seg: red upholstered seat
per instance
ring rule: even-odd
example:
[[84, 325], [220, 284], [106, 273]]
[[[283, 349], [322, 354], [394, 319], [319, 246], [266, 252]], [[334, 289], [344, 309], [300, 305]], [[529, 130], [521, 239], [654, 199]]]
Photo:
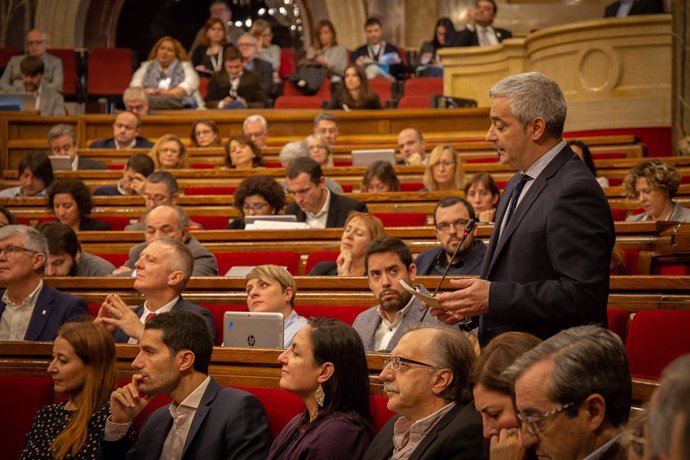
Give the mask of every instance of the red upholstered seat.
[[0, 67], [6, 67], [9, 61], [13, 56], [21, 54], [21, 50], [14, 48], [0, 48]]
[[615, 333], [625, 342], [626, 340], [629, 320], [630, 312], [626, 310], [607, 309], [608, 329]]
[[226, 216], [207, 216], [190, 216], [190, 220], [198, 223], [202, 225], [205, 230], [221, 230], [226, 229], [229, 221], [229, 218]]
[[296, 415], [305, 410], [304, 402], [295, 394], [281, 389], [269, 388], [247, 387], [235, 387], [253, 394], [262, 404], [267, 414], [271, 431], [274, 438], [278, 435], [287, 423]]
[[[322, 100], [330, 100], [331, 96], [330, 85], [330, 81], [325, 78], [321, 86], [314, 96], [310, 97], [316, 97]], [[284, 87], [284, 96], [305, 96], [290, 82], [286, 80]]]
[[77, 96], [77, 83], [78, 79], [77, 72], [77, 56], [74, 49], [47, 49], [46, 52], [58, 58], [62, 61], [63, 71], [63, 92], [64, 96]]
[[282, 80], [287, 77], [291, 74], [295, 72], [296, 66], [296, 53], [294, 48], [287, 48], [281, 48], [279, 75]]
[[686, 276], [690, 274], [690, 264], [686, 263], [664, 263], [662, 264], [655, 265], [652, 271], [654, 275], [678, 276]]
[[423, 213], [371, 213], [380, 219], [385, 227], [397, 227], [420, 226], [427, 226], [427, 216]]
[[373, 92], [378, 95], [382, 106], [385, 107], [387, 101], [392, 100], [392, 82], [386, 78], [379, 77], [372, 79], [368, 80], [370, 86]]
[[233, 253], [224, 253], [220, 252], [215, 254], [218, 264], [220, 275], [224, 275], [232, 266], [254, 266], [267, 264], [271, 264], [288, 267], [286, 268], [293, 276], [297, 276], [300, 259], [300, 254], [296, 252], [249, 252], [243, 253], [239, 252]]
[[110, 163], [106, 165], [106, 168], [109, 170], [116, 170], [120, 171], [122, 170], [124, 165], [123, 164], [115, 163]]
[[644, 310], [635, 314], [630, 323], [626, 344], [631, 370], [633, 377], [652, 379], [658, 379], [663, 369], [676, 358], [690, 351], [690, 310]]
[[238, 188], [235, 186], [201, 186], [199, 187], [187, 187], [185, 190], [185, 195], [233, 195]]
[[213, 169], [214, 167], [214, 165], [209, 163], [194, 163], [190, 164], [190, 166], [191, 169]]
[[373, 395], [370, 398], [370, 405], [375, 432], [381, 431], [381, 429], [395, 413], [387, 408], [388, 398], [385, 396]]
[[464, 161], [469, 164], [472, 163], [472, 164], [485, 163], [497, 163], [499, 159], [496, 155], [492, 156], [482, 157], [473, 158], [469, 158], [465, 160]]
[[624, 208], [612, 208], [611, 210], [612, 216], [614, 221], [625, 221], [627, 216], [628, 210]]
[[399, 109], [416, 108], [427, 108], [427, 109], [431, 107], [431, 96], [409, 96], [405, 95], [399, 100], [397, 108]]
[[352, 325], [359, 314], [369, 308], [368, 306], [343, 306], [329, 305], [327, 306], [296, 306], [295, 309], [299, 315], [306, 317], [304, 318], [321, 317], [325, 317], [335, 319], [346, 323]]
[[331, 262], [335, 262], [340, 252], [313, 252], [308, 255], [305, 266], [305, 275], [308, 275], [310, 271], [314, 268], [314, 266], [320, 262], [324, 261]]
[[401, 191], [408, 192], [417, 192], [424, 188], [424, 184], [420, 182], [412, 182], [408, 183], [402, 182], [404, 183], [400, 183]]
[[613, 187], [614, 186], [618, 186], [622, 185], [623, 179], [621, 178], [608, 178], [609, 186]]
[[87, 82], [88, 94], [92, 96], [100, 95], [105, 96], [121, 96], [124, 90], [128, 87], [132, 77], [132, 53], [131, 49], [125, 48], [95, 48], [90, 51], [87, 75]]
[[404, 88], [404, 94], [406, 97], [411, 96], [426, 96], [428, 101], [432, 95], [443, 95], [443, 78], [439, 77], [417, 77], [415, 78], [411, 78], [405, 81]]
[[294, 109], [298, 108], [305, 109], [322, 109], [324, 98], [317, 96], [282, 95], [276, 99], [274, 108], [279, 109]]
[[334, 162], [334, 166], [347, 167], [351, 167], [352, 165], [352, 161], [350, 160], [335, 160]]
[[5, 375], [0, 377], [0, 394], [5, 395], [3, 409], [0, 413], [0, 444], [2, 448], [2, 458], [11, 459], [19, 459], [26, 440], [26, 436], [39, 409], [44, 405], [55, 402], [52, 379], [48, 377], [32, 377]]
[[246, 304], [202, 304], [200, 305], [210, 311], [213, 317], [215, 326], [215, 334], [216, 338], [215, 345], [220, 346], [223, 341], [223, 319], [225, 311], [247, 311], [247, 307]]
[[109, 223], [112, 230], [119, 231], [123, 231], [126, 226], [129, 225], [130, 221], [129, 217], [117, 216], [107, 216], [99, 215], [97, 216], [93, 216], [96, 220]]
[[627, 248], [623, 249], [624, 257], [625, 268], [624, 273], [627, 275], [635, 275], [640, 274], [638, 268], [639, 255], [640, 253], [639, 249], [632, 249]]

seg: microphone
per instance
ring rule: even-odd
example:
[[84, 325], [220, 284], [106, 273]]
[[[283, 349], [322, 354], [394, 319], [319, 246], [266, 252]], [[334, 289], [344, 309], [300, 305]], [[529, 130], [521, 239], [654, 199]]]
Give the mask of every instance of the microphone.
[[432, 296], [435, 297], [441, 286], [447, 274], [461, 247], [464, 243], [468, 236], [472, 231], [476, 223], [476, 219], [472, 218], [467, 223], [463, 231], [463, 235], [452, 256], [436, 288], [433, 292]]

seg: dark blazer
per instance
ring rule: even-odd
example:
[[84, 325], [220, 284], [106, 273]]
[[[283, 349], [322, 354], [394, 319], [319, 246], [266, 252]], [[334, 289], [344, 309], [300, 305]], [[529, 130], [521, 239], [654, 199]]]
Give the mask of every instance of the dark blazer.
[[519, 174], [515, 175], [506, 187], [498, 207], [496, 223], [482, 267], [481, 278], [491, 281], [489, 296], [489, 313], [480, 318], [479, 340], [482, 345], [497, 335], [507, 331], [524, 331], [545, 339], [564, 329], [579, 325], [592, 324], [607, 325], [606, 311], [609, 286], [609, 267], [615, 235], [610, 208], [602, 189], [586, 166], [566, 145], [546, 167], [523, 196], [513, 215], [500, 236], [499, 231], [512, 191], [519, 179]]
[[[347, 219], [349, 213], [352, 211], [368, 212], [366, 204], [350, 198], [331, 192], [329, 208], [326, 225], [326, 228], [343, 227]], [[294, 214], [299, 222], [306, 222], [306, 213], [300, 209], [296, 202], [292, 201], [286, 208], [285, 214]]]
[[[83, 299], [71, 295], [57, 290], [47, 285], [44, 280], [44, 285], [40, 292], [25, 335], [23, 340], [46, 341], [53, 341], [56, 337], [59, 327], [64, 323], [78, 320], [82, 317], [88, 316], [88, 309], [86, 304]], [[2, 300], [5, 290], [0, 290], [0, 318], [5, 310], [5, 304]]]
[[[215, 343], [215, 324], [214, 319], [210, 311], [191, 302], [187, 301], [180, 296], [178, 302], [173, 306], [171, 311], [177, 311], [182, 310], [194, 312], [202, 316], [205, 321], [206, 321], [213, 340]], [[130, 337], [121, 329], [119, 328], [113, 331], [113, 338], [116, 343], [127, 343]], [[143, 312], [143, 305], [137, 307], [133, 310], [137, 317], [141, 316]]]
[[[635, 0], [628, 15], [628, 16], [654, 14], [662, 14], [664, 13], [662, 0]], [[616, 1], [606, 6], [604, 17], [616, 17], [620, 5], [620, 1]]]
[[330, 261], [323, 261], [317, 263], [311, 270], [308, 274], [308, 276], [338, 276], [337, 269], [337, 263]]
[[117, 186], [104, 186], [96, 189], [93, 193], [94, 196], [123, 196], [120, 192]]
[[[261, 404], [253, 395], [237, 389], [222, 387], [212, 378], [197, 410], [188, 434], [182, 457], [183, 460], [265, 460], [272, 440], [267, 417]], [[144, 424], [136, 442], [133, 446], [129, 435], [116, 442], [102, 441], [104, 459], [159, 460], [165, 440], [174, 423], [169, 410], [169, 404], [153, 411]]]
[[[250, 108], [261, 108], [265, 107], [266, 95], [262, 87], [260, 78], [257, 73], [244, 70], [240, 78], [240, 82], [237, 91], [238, 96], [244, 98]], [[228, 96], [231, 87], [228, 73], [224, 70], [218, 72], [211, 78], [207, 89], [206, 106], [210, 109], [217, 108], [219, 102]]]
[[[92, 142], [89, 146], [89, 148], [96, 149], [116, 149], [116, 144], [114, 138], [109, 138], [107, 139], [97, 140]], [[134, 149], [145, 148], [149, 148], [153, 147], [153, 143], [147, 139], [140, 136], [136, 136]]]
[[111, 230], [110, 224], [106, 222], [96, 220], [89, 217], [82, 217], [80, 221], [79, 230], [82, 231], [104, 231]]
[[255, 57], [250, 64], [245, 63], [245, 66], [250, 66], [246, 69], [253, 72], [259, 76], [262, 88], [267, 97], [273, 94], [273, 69], [270, 63], [262, 59]]
[[[483, 458], [482, 420], [472, 403], [465, 405], [458, 404], [454, 407], [434, 425], [410, 456], [408, 460], [435, 460], [439, 459], [468, 460], [474, 460]], [[394, 449], [393, 441], [394, 425], [400, 415], [396, 415], [390, 419], [373, 440], [365, 454], [362, 460], [386, 460], [390, 458]]]
[[[367, 44], [364, 44], [355, 50], [352, 54], [350, 60], [351, 64], [355, 64], [358, 58], [363, 56], [365, 57], [369, 56]], [[390, 65], [390, 74], [397, 77], [402, 75], [405, 71], [405, 67], [403, 63], [398, 64]], [[383, 52], [379, 54], [382, 55], [392, 53], [396, 53], [403, 59], [398, 47], [392, 44], [386, 42]]]
[[[344, 109], [343, 92], [344, 91], [342, 87], [339, 87], [333, 94], [331, 99], [325, 108], [328, 109]], [[362, 106], [354, 107], [347, 106], [349, 109], [366, 110], [377, 110], [382, 109], [381, 103], [378, 95], [374, 94], [372, 99], [367, 100]]]
[[[476, 31], [471, 31], [468, 29], [463, 29], [457, 33], [456, 38], [455, 46], [463, 47], [464, 46], [479, 46], [479, 40]], [[508, 38], [512, 38], [512, 32], [506, 29], [493, 27], [497, 39], [499, 43]]]
[[79, 155], [78, 159], [77, 170], [101, 170], [106, 169], [106, 164], [96, 159], [85, 158]]
[[[473, 245], [455, 258], [455, 263], [448, 272], [448, 274], [455, 275], [479, 275], [486, 250], [486, 246], [482, 241], [475, 240]], [[444, 249], [440, 247], [430, 249], [418, 255], [414, 262], [417, 269], [417, 275], [429, 275], [436, 276], [443, 273], [447, 264], [447, 258]], [[438, 266], [443, 268], [440, 273], [434, 270], [440, 258], [444, 258], [443, 263]]]

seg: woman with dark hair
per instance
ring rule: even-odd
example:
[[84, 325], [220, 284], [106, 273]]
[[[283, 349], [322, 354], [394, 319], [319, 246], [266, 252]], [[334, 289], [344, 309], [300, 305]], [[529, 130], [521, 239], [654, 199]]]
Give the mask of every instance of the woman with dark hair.
[[190, 137], [191, 141], [191, 147], [220, 147], [222, 144], [222, 140], [217, 126], [215, 122], [209, 119], [201, 119], [203, 120], [198, 120], [193, 123]]
[[597, 171], [593, 161], [592, 155], [588, 146], [583, 142], [579, 140], [572, 140], [567, 142], [573, 151], [585, 164], [595, 177], [600, 185], [604, 188], [609, 187], [609, 182], [607, 178], [603, 176], [597, 176]]
[[235, 192], [234, 197], [234, 206], [241, 212], [241, 217], [233, 219], [227, 226], [228, 229], [245, 229], [245, 216], [252, 215], [267, 215], [278, 214], [284, 206], [285, 202], [285, 193], [283, 187], [271, 177], [263, 176], [251, 176], [243, 181]]
[[400, 183], [393, 167], [389, 162], [381, 160], [371, 163], [364, 174], [361, 188], [361, 192], [366, 193], [376, 193], [395, 192], [401, 190]]
[[230, 138], [226, 146], [225, 169], [251, 169], [263, 166], [263, 159], [260, 150], [256, 146], [247, 136], [241, 135], [237, 135]]
[[12, 213], [8, 209], [3, 206], [0, 206], [0, 228], [9, 225], [16, 225], [17, 223], [16, 219]]
[[102, 327], [88, 320], [81, 322], [72, 322], [62, 325], [53, 344], [53, 358], [47, 369], [54, 381], [54, 391], [67, 397], [65, 402], [45, 406], [40, 409], [28, 433], [26, 444], [22, 453], [21, 459], [83, 459], [102, 458], [100, 446], [107, 418], [110, 414], [110, 396], [117, 377], [115, 347], [111, 334]]
[[328, 318], [313, 318], [294, 336], [291, 346], [277, 358], [282, 365], [280, 387], [297, 395], [303, 400], [306, 407], [306, 411], [296, 416], [287, 424], [274, 441], [268, 456], [268, 460], [309, 459], [349, 460], [362, 458], [373, 436], [369, 400], [368, 368], [363, 345], [358, 333], [351, 327], [340, 321]]
[[307, 49], [306, 59], [326, 68], [331, 76], [337, 76], [338, 82], [343, 75], [348, 61], [347, 50], [342, 46], [338, 45], [336, 33], [333, 23], [328, 20], [321, 20], [316, 24], [312, 38], [312, 45]]
[[48, 198], [48, 207], [55, 215], [58, 221], [66, 225], [75, 231], [106, 230], [112, 229], [108, 223], [95, 220], [89, 217], [93, 207], [89, 190], [81, 180], [75, 179], [59, 179], [52, 185]]
[[[525, 452], [521, 444], [521, 432], [511, 394], [511, 388], [513, 383], [503, 376], [503, 371], [509, 367], [516, 359], [539, 344], [542, 340], [532, 335], [521, 332], [508, 332], [493, 338], [472, 365], [469, 377], [469, 387], [472, 388], [476, 409], [482, 416], [484, 438], [490, 439], [492, 458], [496, 458], [492, 452], [500, 450], [505, 454], [506, 450], [519, 454], [500, 458], [525, 458]], [[517, 436], [504, 436], [506, 431]]]
[[0, 192], [0, 197], [42, 197], [46, 195], [48, 189], [54, 180], [53, 168], [47, 154], [42, 151], [32, 151], [23, 157], [18, 166], [18, 173], [20, 185], [18, 186], [5, 189]]
[[368, 79], [362, 67], [352, 65], [345, 68], [343, 86], [334, 92], [333, 96], [327, 108], [332, 109], [342, 109], [347, 111], [358, 109], [382, 109], [379, 96], [370, 89]]
[[206, 22], [203, 28], [199, 42], [199, 46], [195, 47], [192, 57], [192, 64], [201, 77], [207, 78], [216, 72], [221, 70], [223, 65], [223, 52], [224, 46], [228, 43], [227, 39], [225, 26], [222, 20], [215, 17], [210, 17]]
[[419, 64], [416, 71], [419, 76], [432, 77], [439, 77], [443, 75], [443, 68], [437, 53], [438, 50], [446, 47], [454, 47], [456, 31], [452, 22], [448, 17], [440, 17], [436, 23], [432, 40], [423, 43], [420, 49], [420, 55]]
[[479, 219], [479, 223], [490, 223], [494, 221], [495, 217], [496, 207], [500, 198], [500, 192], [492, 176], [487, 173], [476, 173], [465, 186], [464, 190], [467, 199], [470, 203]]

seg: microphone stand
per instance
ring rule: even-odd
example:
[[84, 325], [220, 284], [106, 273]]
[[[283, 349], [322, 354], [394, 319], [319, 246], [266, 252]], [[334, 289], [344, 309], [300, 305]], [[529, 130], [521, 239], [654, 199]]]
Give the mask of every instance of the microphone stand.
[[461, 247], [464, 243], [468, 236], [472, 231], [476, 223], [476, 219], [470, 219], [466, 225], [463, 231], [463, 235], [450, 260], [442, 276], [442, 277], [432, 295], [434, 298], [439, 290], [444, 280], [447, 275], [452, 263], [455, 259]]

